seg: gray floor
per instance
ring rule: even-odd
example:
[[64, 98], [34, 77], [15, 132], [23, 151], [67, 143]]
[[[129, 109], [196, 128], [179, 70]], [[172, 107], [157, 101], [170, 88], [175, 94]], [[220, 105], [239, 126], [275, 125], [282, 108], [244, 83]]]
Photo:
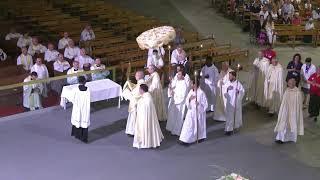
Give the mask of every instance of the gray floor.
[[[90, 144], [84, 144], [70, 137], [70, 120], [71, 112], [70, 108], [65, 111], [60, 108], [52, 108], [39, 111], [0, 119], [0, 180], [47, 180], [60, 179], [64, 180], [75, 179], [82, 180], [128, 179], [177, 180], [212, 179], [223, 174], [217, 167], [221, 167], [228, 171], [238, 172], [255, 180], [285, 179], [298, 180], [315, 180], [320, 179], [320, 142], [319, 123], [315, 123], [306, 118], [305, 123], [306, 128], [305, 136], [299, 138], [297, 144], [278, 145], [274, 143], [274, 135], [273, 130], [277, 117], [269, 118], [263, 110], [257, 111], [251, 104], [244, 108], [244, 126], [240, 132], [231, 137], [224, 137], [223, 132], [223, 123], [213, 122], [208, 113], [208, 138], [205, 142], [188, 147], [181, 146], [176, 141], [176, 137], [171, 136], [164, 130], [165, 138], [160, 148], [152, 150], [137, 150], [132, 147], [132, 139], [124, 134], [127, 112], [127, 105], [123, 104], [121, 109], [116, 109], [116, 101], [103, 102], [109, 105], [106, 109], [100, 104], [94, 104], [92, 114], [92, 126], [90, 130]], [[181, 24], [188, 30], [196, 30], [203, 35], [214, 33], [218, 42], [232, 42], [236, 47], [249, 48], [252, 58], [258, 48], [248, 44], [248, 34], [242, 33], [240, 28], [231, 21], [224, 18], [211, 9], [209, 0], [117, 0], [107, 0], [120, 6], [148, 16], [154, 16], [166, 22]], [[295, 52], [301, 52], [304, 57], [309, 56], [314, 57], [315, 62], [319, 64], [319, 50], [308, 47], [299, 47], [295, 49], [281, 47], [276, 49], [282, 63], [286, 64]], [[251, 58], [247, 63], [252, 62]]]

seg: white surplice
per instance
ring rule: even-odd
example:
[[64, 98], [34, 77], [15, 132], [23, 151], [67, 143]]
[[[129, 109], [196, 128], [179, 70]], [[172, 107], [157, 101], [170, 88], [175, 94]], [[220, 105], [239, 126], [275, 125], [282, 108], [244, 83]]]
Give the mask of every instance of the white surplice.
[[220, 74], [219, 79], [217, 83], [216, 96], [216, 102], [215, 107], [214, 118], [212, 119], [219, 121], [226, 121], [226, 117], [225, 113], [226, 107], [226, 99], [224, 95], [227, 91], [227, 87], [225, 85], [229, 80], [229, 72], [230, 72], [233, 70], [229, 68], [225, 73], [225, 71], [221, 71]]
[[152, 48], [148, 50], [148, 57], [152, 56], [153, 52], [153, 50], [157, 50], [158, 51], [158, 55], [161, 56], [165, 57], [163, 56], [165, 56], [165, 51], [163, 47], [158, 47], [160, 48]]
[[147, 65], [148, 67], [152, 65], [156, 66], [157, 67], [163, 67], [164, 65], [163, 58], [162, 60], [161, 56], [153, 57], [155, 56], [149, 56], [147, 60]]
[[[46, 66], [47, 65], [41, 64], [42, 65], [34, 64], [31, 69], [31, 72], [37, 72], [38, 78], [39, 79], [44, 79], [49, 78], [49, 75], [48, 70]], [[42, 95], [45, 97], [47, 97], [48, 90], [46, 81], [45, 83], [42, 83], [43, 91], [42, 90]]]
[[[171, 134], [180, 136], [181, 131], [184, 120], [185, 114], [186, 105], [185, 107], [185, 99], [188, 91], [188, 87], [184, 80], [176, 80], [178, 81], [173, 81], [171, 84], [171, 88], [168, 88], [168, 97], [170, 97], [168, 108], [168, 117], [166, 127], [167, 130], [171, 132]], [[173, 93], [173, 96], [171, 96], [171, 93]]]
[[86, 55], [83, 56], [81, 55], [78, 56], [74, 59], [79, 62], [79, 67], [82, 68], [83, 68], [84, 63], [85, 64], [88, 64], [93, 65], [94, 63], [94, 61], [90, 56]]
[[62, 62], [58, 60], [56, 61], [55, 61], [53, 65], [54, 69], [54, 71], [63, 72], [69, 69], [70, 67], [70, 65], [68, 61], [64, 61]]
[[[215, 111], [216, 97], [217, 81], [218, 83], [219, 77], [219, 73], [217, 68], [212, 64], [213, 65], [209, 67], [205, 65], [201, 70], [200, 74], [201, 78], [200, 81], [200, 85], [201, 89], [205, 92], [207, 98], [208, 104], [208, 109], [206, 110]], [[206, 78], [204, 77], [208, 75], [210, 77]]]
[[283, 67], [279, 64], [275, 66], [271, 64], [270, 64], [264, 84], [264, 95], [266, 102], [266, 106], [269, 110], [269, 113], [277, 113], [279, 110], [284, 90]]
[[[145, 80], [141, 79], [137, 81], [137, 84], [133, 84], [128, 81], [125, 84], [123, 88], [123, 96], [125, 96], [124, 98], [130, 101], [129, 104], [128, 110], [129, 114], [128, 115], [125, 133], [130, 135], [134, 135], [136, 121], [137, 113], [137, 103], [138, 101], [141, 97], [140, 92], [139, 94], [140, 85], [144, 83], [144, 81]], [[126, 92], [128, 93], [125, 93]]]
[[24, 38], [26, 37], [20, 37], [17, 42], [17, 46], [20, 48], [29, 46], [31, 44], [32, 40], [32, 39], [33, 38], [29, 37]]
[[59, 50], [63, 49], [67, 47], [68, 43], [71, 39], [70, 38], [66, 38], [64, 37], [60, 39], [58, 43], [58, 48]]
[[81, 33], [80, 41], [87, 41], [95, 39], [95, 32], [94, 34], [93, 30], [90, 30], [84, 29]]
[[[40, 84], [36, 83], [38, 84], [24, 85], [23, 88], [23, 105], [25, 108], [29, 108], [31, 111], [36, 109], [37, 108], [42, 108], [42, 105], [40, 95], [41, 94], [43, 89], [41, 84]], [[28, 82], [32, 81], [31, 78], [31, 76], [29, 76], [23, 80], [25, 81], [23, 82]]]
[[312, 64], [310, 66], [307, 72], [306, 68], [307, 70], [307, 65], [305, 64], [303, 64], [301, 70], [301, 86], [307, 89], [310, 89], [310, 84], [307, 83], [307, 81], [310, 77], [312, 74], [316, 73], [316, 66]]
[[28, 49], [28, 54], [30, 54], [32, 56], [36, 55], [34, 54], [37, 53], [46, 53], [44, 52], [48, 49], [46, 47], [41, 44], [39, 44], [35, 45], [31, 43]]
[[138, 100], [137, 105], [137, 116], [136, 120], [134, 138], [133, 143], [133, 147], [140, 149], [141, 148], [155, 148], [159, 146], [164, 137], [161, 131], [161, 129], [158, 120], [154, 103], [150, 93], [147, 92], [142, 95], [142, 97]]
[[194, 99], [190, 101], [191, 96], [196, 96], [196, 92], [191, 89], [186, 98], [186, 102], [187, 112], [185, 120], [183, 124], [179, 140], [185, 143], [192, 143], [198, 140], [205, 139], [206, 137], [206, 110], [208, 106], [208, 105], [205, 93], [199, 88], [197, 90], [197, 100], [199, 104], [196, 107], [196, 100]]
[[9, 33], [5, 36], [5, 40], [17, 39], [21, 37], [23, 36], [19, 33]]
[[250, 91], [251, 89], [251, 95], [250, 95], [253, 101], [258, 105], [264, 107], [266, 106], [266, 101], [264, 95], [264, 86], [265, 78], [267, 74], [269, 67], [270, 63], [268, 59], [264, 57], [262, 58], [256, 58], [253, 63], [255, 70], [254, 68], [254, 73], [252, 85]]
[[303, 111], [303, 99], [302, 92], [296, 87], [292, 88], [294, 89], [289, 88], [285, 91], [280, 108], [278, 116], [278, 121], [274, 131], [277, 132], [276, 140], [279, 140], [283, 142], [287, 142], [289, 141], [296, 142], [297, 140], [297, 135], [303, 135], [304, 133]]
[[[78, 76], [71, 76], [73, 77], [68, 77], [67, 79], [67, 83], [71, 85], [72, 84], [77, 84], [78, 82]], [[72, 74], [80, 72], [83, 72], [83, 70], [79, 69], [76, 71], [75, 70], [73, 67], [71, 68], [67, 71], [67, 74]]]
[[64, 57], [69, 59], [73, 59], [80, 55], [80, 49], [78, 47], [74, 46], [73, 48], [69, 47], [66, 47], [64, 53]]
[[171, 62], [169, 63], [174, 64], [182, 64], [178, 62], [181, 62], [187, 61], [187, 59], [185, 51], [182, 51], [182, 53], [179, 53], [177, 49], [176, 49], [172, 52], [171, 57]]
[[[227, 88], [231, 86], [233, 90], [227, 90], [224, 95], [226, 99], [226, 110], [225, 112], [226, 116], [226, 120], [225, 131], [228, 132], [238, 128], [242, 126], [242, 101], [245, 91], [241, 83], [237, 80], [236, 80], [232, 82], [228, 81], [225, 85]], [[239, 93], [236, 92], [238, 91]]]
[[99, 70], [99, 72], [92, 73], [91, 75], [93, 82], [94, 80], [98, 80], [105, 79], [110, 73], [110, 71], [106, 70], [106, 68], [104, 64], [100, 64], [98, 67], [97, 64], [93, 64], [90, 68], [90, 70]]
[[45, 61], [50, 62], [55, 62], [58, 58], [59, 52], [55, 50], [51, 50], [47, 49], [45, 52], [45, 56], [44, 57]]
[[[187, 73], [186, 75], [185, 73], [184, 80], [187, 86], [188, 87], [187, 92], [189, 91], [191, 85], [190, 84], [190, 77]], [[177, 77], [177, 73], [172, 80], [172, 84], [175, 80], [176, 82], [178, 78]]]
[[5, 61], [7, 57], [6, 53], [0, 48], [0, 61]]
[[73, 102], [73, 106], [71, 120], [71, 124], [75, 126], [77, 128], [88, 128], [90, 125], [90, 101], [91, 103], [90, 96], [90, 90], [87, 86], [87, 90], [85, 91], [80, 91], [80, 89], [78, 88], [74, 88], [74, 95], [70, 101]]
[[28, 55], [20, 54], [22, 55], [18, 56], [17, 61], [17, 65], [22, 65], [25, 70], [28, 71], [32, 68], [33, 64], [33, 60], [31, 55], [27, 54]]
[[161, 121], [165, 121], [167, 117], [166, 107], [164, 102], [164, 98], [163, 91], [159, 75], [157, 72], [153, 72], [146, 81], [147, 86], [148, 84], [150, 94], [152, 95], [153, 101], [155, 105], [158, 118]]

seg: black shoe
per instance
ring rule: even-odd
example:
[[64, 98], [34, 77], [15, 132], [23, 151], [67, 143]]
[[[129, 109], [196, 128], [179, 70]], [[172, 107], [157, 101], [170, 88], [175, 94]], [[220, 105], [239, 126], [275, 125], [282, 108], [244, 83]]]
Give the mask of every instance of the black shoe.
[[232, 135], [233, 131], [229, 131], [225, 132], [225, 135], [230, 136]]
[[126, 135], [129, 137], [134, 137], [134, 135], [128, 134]]
[[206, 139], [205, 138], [203, 139], [198, 140], [198, 143], [201, 143], [205, 141]]
[[279, 140], [274, 141], [278, 144], [282, 144], [285, 143]]
[[179, 144], [180, 144], [187, 147], [191, 144], [183, 142], [179, 140], [178, 139]]

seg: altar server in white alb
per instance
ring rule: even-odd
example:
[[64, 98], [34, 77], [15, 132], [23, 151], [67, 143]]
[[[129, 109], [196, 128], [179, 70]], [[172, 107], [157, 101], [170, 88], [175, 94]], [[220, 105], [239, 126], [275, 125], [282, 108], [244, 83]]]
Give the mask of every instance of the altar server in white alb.
[[153, 101], [156, 107], [156, 110], [158, 118], [161, 121], [165, 121], [167, 117], [167, 113], [166, 108], [164, 101], [164, 96], [159, 74], [156, 71], [156, 67], [152, 65], [148, 67], [148, 71], [150, 75], [148, 79], [146, 81], [147, 86], [148, 84], [150, 94], [152, 95]]
[[154, 54], [155, 50], [154, 52], [155, 49], [157, 51], [157, 55], [161, 57], [163, 59], [165, 55], [165, 51], [163, 47], [160, 47], [156, 48], [150, 48], [148, 51], [148, 57], [150, 57]]
[[206, 139], [206, 110], [208, 106], [208, 105], [205, 93], [199, 87], [199, 80], [196, 81], [198, 82], [193, 81], [192, 84], [192, 88], [188, 94], [186, 98], [186, 102], [187, 112], [185, 120], [183, 124], [179, 140], [183, 143], [186, 144], [194, 143], [198, 140], [202, 141], [202, 140]]
[[[67, 72], [68, 76], [69, 74], [73, 74], [81, 72], [83, 72], [83, 70], [79, 69], [79, 62], [77, 61], [73, 61], [73, 67], [68, 70]], [[72, 84], [77, 84], [78, 82], [78, 76], [72, 76], [67, 78], [67, 83], [71, 85]]]
[[18, 39], [17, 44], [18, 47], [21, 48], [26, 47], [30, 45], [32, 41], [32, 39], [29, 35], [28, 33], [24, 33], [24, 35]]
[[[42, 59], [37, 57], [36, 62], [31, 69], [31, 72], [37, 72], [38, 78], [39, 79], [44, 79], [49, 78], [49, 75], [48, 70], [45, 64], [42, 63]], [[43, 83], [42, 84], [43, 89], [42, 94], [42, 96], [47, 97], [48, 90], [47, 85], [47, 83], [45, 82]]]
[[[42, 108], [41, 97], [40, 98], [43, 89], [41, 84], [37, 83], [36, 84], [26, 85], [23, 86], [23, 105], [26, 111], [31, 111], [35, 110], [40, 109]], [[29, 76], [23, 80], [25, 81], [23, 82], [30, 82], [36, 80], [38, 76], [36, 72], [31, 72]]]
[[[190, 81], [190, 77], [186, 72], [183, 65], [180, 64], [176, 66], [176, 72], [182, 71], [184, 75], [184, 80], [188, 88], [187, 90], [189, 93], [190, 85], [191, 87]], [[170, 79], [171, 80], [173, 81], [172, 82], [177, 80], [178, 79], [177, 75], [178, 76], [177, 72], [172, 80], [170, 76], [169, 80]]]
[[265, 80], [269, 67], [270, 63], [268, 59], [264, 57], [264, 55], [262, 51], [259, 51], [258, 53], [258, 57], [255, 59], [253, 63], [254, 67], [253, 82], [252, 81], [251, 92], [252, 100], [255, 102], [258, 107], [265, 107], [266, 101], [265, 102], [264, 91], [264, 84]]
[[219, 77], [219, 72], [218, 70], [212, 62], [212, 57], [207, 56], [205, 64], [201, 70], [200, 75], [201, 77], [200, 81], [200, 85], [201, 89], [205, 92], [207, 99], [208, 103], [208, 107], [207, 111], [215, 111], [216, 97], [217, 81], [218, 83]]
[[79, 65], [81, 69], [88, 70], [90, 69], [90, 66], [94, 64], [94, 60], [89, 56], [86, 53], [86, 51], [83, 47], [82, 49], [81, 47], [80, 52], [79, 56], [78, 56], [74, 59], [79, 62]]
[[18, 56], [17, 61], [17, 65], [22, 65], [22, 66], [24, 69], [25, 70], [29, 72], [31, 68], [33, 65], [33, 61], [32, 56], [28, 54], [27, 49], [28, 48], [25, 47], [21, 48], [21, 54]]
[[266, 107], [267, 107], [269, 111], [269, 115], [272, 116], [279, 111], [284, 90], [283, 68], [277, 59], [273, 58], [270, 65], [268, 69], [267, 75], [265, 79], [264, 88], [264, 96], [266, 100]]
[[32, 40], [32, 41], [28, 49], [28, 55], [29, 53], [32, 57], [33, 56], [37, 54], [46, 53], [44, 52], [48, 49], [46, 47], [39, 43], [39, 41], [37, 37], [33, 37]]
[[88, 129], [90, 125], [90, 101], [91, 103], [90, 94], [90, 90], [89, 88], [85, 86], [86, 79], [82, 76], [78, 76], [79, 86], [73, 89], [74, 96], [73, 97], [70, 101], [72, 102], [73, 106], [71, 119], [72, 129], [71, 135], [85, 143], [88, 143]]
[[161, 142], [164, 138], [163, 134], [162, 134], [156, 112], [156, 108], [153, 102], [153, 99], [150, 93], [148, 93], [148, 86], [144, 84], [141, 84], [139, 89], [141, 96], [137, 103], [137, 115], [135, 127], [134, 139], [133, 143], [133, 147], [140, 149], [141, 148], [154, 148], [159, 147]]
[[310, 84], [307, 82], [311, 76], [312, 75], [315, 73], [316, 73], [316, 67], [313, 63], [312, 65], [312, 60], [309, 56], [308, 58], [306, 58], [305, 62], [302, 66], [301, 71], [301, 88], [304, 95], [304, 99], [303, 104], [304, 104], [304, 108], [307, 108], [309, 103], [310, 96], [309, 94], [310, 88]]
[[188, 86], [185, 82], [184, 78], [185, 74], [182, 70], [181, 70], [177, 72], [177, 80], [171, 82], [170, 86], [168, 89], [168, 97], [170, 98], [168, 108], [168, 117], [166, 127], [167, 130], [171, 132], [171, 134], [180, 136], [181, 131], [184, 120], [186, 108], [185, 103], [186, 96], [188, 92]]
[[90, 70], [96, 70], [99, 72], [92, 73], [91, 76], [93, 81], [95, 80], [99, 80], [107, 78], [109, 76], [110, 72], [107, 70], [106, 69], [105, 65], [101, 63], [101, 59], [99, 58], [98, 57], [95, 61], [95, 62], [90, 68]]
[[227, 91], [224, 95], [226, 99], [226, 112], [225, 110], [226, 118], [225, 133], [226, 135], [230, 135], [233, 133], [234, 129], [239, 129], [242, 125], [242, 101], [245, 91], [242, 85], [236, 78], [237, 74], [235, 71], [231, 71], [230, 73], [229, 71], [229, 81], [226, 82], [225, 86], [227, 87]]
[[15, 40], [16, 39], [17, 40], [21, 37], [23, 36], [19, 33], [17, 33], [15, 28], [11, 28], [10, 30], [10, 34], [9, 32], [5, 37], [5, 40]]
[[134, 84], [129, 81], [127, 81], [123, 87], [123, 94], [122, 96], [126, 99], [130, 101], [129, 104], [128, 110], [129, 114], [127, 120], [126, 128], [125, 133], [132, 136], [134, 135], [136, 121], [137, 113], [137, 103], [141, 96], [139, 89], [140, 89], [140, 85], [144, 83], [144, 72], [142, 71], [137, 71], [135, 74], [135, 78], [137, 82], [137, 84]]
[[0, 48], [0, 61], [5, 61], [7, 57], [6, 53]]
[[299, 88], [296, 87], [296, 82], [294, 78], [292, 78], [288, 80], [288, 87], [285, 92], [283, 97], [278, 116], [278, 121], [276, 127], [275, 126], [275, 131], [277, 134], [276, 138], [276, 142], [281, 144], [285, 142], [296, 142], [297, 140], [297, 135], [304, 135], [304, 131], [303, 110], [303, 106], [302, 99], [303, 101], [302, 93]]
[[68, 32], [64, 32], [63, 36], [64, 37], [60, 39], [58, 43], [58, 49], [61, 50], [65, 49], [68, 45], [69, 40], [71, 40], [69, 37], [69, 36]]
[[158, 70], [159, 69], [162, 69], [163, 65], [164, 67], [164, 63], [162, 57], [163, 56], [160, 56], [157, 50], [153, 50], [153, 52], [151, 56], [148, 56], [147, 65], [148, 67], [152, 65], [156, 66]]
[[227, 86], [225, 85], [229, 80], [229, 72], [234, 71], [230, 68], [229, 67], [229, 63], [227, 62], [223, 62], [222, 64], [222, 68], [220, 74], [219, 79], [217, 83], [216, 96], [216, 103], [214, 116], [214, 120], [221, 121], [226, 121], [226, 116], [225, 112], [226, 108], [226, 99], [224, 95], [227, 91]]

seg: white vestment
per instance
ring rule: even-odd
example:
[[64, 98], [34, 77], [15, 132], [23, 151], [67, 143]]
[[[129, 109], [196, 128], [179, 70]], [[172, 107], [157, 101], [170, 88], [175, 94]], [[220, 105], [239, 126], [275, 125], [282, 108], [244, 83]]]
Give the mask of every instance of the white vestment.
[[[42, 89], [43, 89], [41, 84], [33, 84], [29, 85], [24, 85], [23, 88], [23, 105], [25, 108], [29, 108], [31, 111], [36, 109], [37, 108], [42, 108], [42, 105], [40, 95], [42, 93]], [[28, 82], [32, 81], [31, 78], [31, 76], [29, 76], [23, 80], [25, 81], [23, 82]]]
[[23, 36], [19, 33], [9, 33], [5, 36], [5, 40], [17, 39], [21, 37]]
[[0, 48], [0, 61], [5, 61], [7, 57], [6, 53]]
[[316, 73], [316, 66], [312, 64], [311, 63], [309, 70], [308, 68], [308, 72], [307, 70], [306, 72], [307, 66], [306, 64], [303, 64], [301, 70], [301, 86], [307, 89], [310, 89], [310, 84], [307, 83], [307, 81], [310, 77], [312, 74]]
[[93, 64], [90, 68], [90, 70], [99, 70], [99, 72], [92, 73], [91, 76], [93, 81], [96, 80], [104, 79], [111, 73], [108, 70], [107, 71], [105, 65], [101, 64], [98, 66], [95, 64]]
[[81, 36], [80, 41], [87, 41], [95, 39], [95, 35], [93, 31], [94, 30], [89, 30], [85, 29], [81, 32]]
[[66, 47], [64, 53], [64, 57], [69, 59], [73, 59], [80, 55], [80, 49], [78, 47], [74, 46], [73, 48], [69, 47]]
[[[47, 65], [41, 64], [42, 65], [34, 64], [31, 69], [31, 72], [37, 72], [38, 78], [39, 79], [44, 79], [49, 78], [49, 75], [48, 70], [46, 66]], [[43, 84], [42, 82], [43, 92], [42, 90], [42, 94], [44, 97], [48, 97], [47, 96], [48, 91], [47, 84], [45, 81]]]
[[60, 39], [58, 43], [58, 48], [59, 50], [63, 49], [67, 47], [68, 43], [71, 39], [70, 38], [66, 38], [64, 37]]
[[169, 63], [174, 64], [179, 64], [179, 62], [182, 62], [187, 61], [186, 53], [184, 51], [181, 53], [180, 54], [176, 48], [172, 53], [171, 56], [171, 62]]
[[[137, 84], [133, 84], [127, 81], [124, 86], [123, 88], [123, 92], [124, 92], [128, 91], [127, 96], [123, 95], [125, 96], [124, 98], [129, 100], [130, 101], [128, 110], [129, 114], [127, 120], [126, 128], [125, 133], [130, 135], [134, 135], [135, 126], [136, 122], [137, 112], [137, 103], [138, 101], [141, 97], [140, 92], [139, 94], [140, 85], [144, 83], [144, 81], [145, 80], [141, 79], [139, 80], [138, 80]], [[124, 94], [126, 94], [125, 92]]]
[[[172, 88], [168, 88], [168, 95], [170, 98], [168, 108], [168, 117], [166, 127], [167, 130], [171, 132], [171, 134], [180, 136], [181, 131], [184, 120], [185, 114], [186, 105], [185, 107], [185, 99], [188, 91], [188, 87], [184, 80], [179, 80], [172, 82], [171, 87]], [[173, 93], [173, 96], [171, 96], [171, 93]]]
[[156, 66], [157, 67], [163, 67], [164, 65], [163, 58], [162, 60], [161, 56], [153, 57], [155, 56], [149, 56], [147, 61], [147, 65], [148, 67], [152, 65]]
[[54, 71], [63, 72], [69, 69], [70, 67], [70, 65], [68, 61], [64, 61], [62, 62], [58, 60], [56, 61], [55, 61], [53, 65], [54, 67]]
[[282, 66], [279, 63], [275, 66], [271, 64], [270, 65], [268, 69], [267, 75], [265, 79], [264, 88], [264, 95], [266, 102], [266, 106], [269, 110], [269, 113], [277, 113], [279, 110], [281, 104], [281, 100], [283, 95], [284, 89], [283, 70]]
[[264, 57], [262, 59], [258, 58], [255, 59], [253, 63], [254, 67], [254, 72], [252, 85], [250, 91], [251, 89], [251, 93], [250, 95], [253, 101], [258, 105], [264, 107], [266, 102], [265, 100], [264, 93], [264, 86], [265, 78], [267, 74], [269, 67], [270, 64], [268, 59]]
[[[219, 73], [217, 68], [213, 65], [209, 67], [205, 65], [201, 70], [200, 74], [201, 78], [200, 81], [200, 85], [201, 89], [205, 92], [207, 98], [208, 104], [208, 109], [206, 110], [215, 111], [216, 95], [217, 83], [219, 79]], [[206, 78], [204, 77], [208, 75], [210, 77]]]
[[297, 135], [303, 135], [304, 133], [303, 111], [303, 99], [302, 92], [296, 87], [292, 88], [294, 89], [287, 88], [283, 96], [282, 102], [280, 108], [278, 116], [278, 121], [274, 131], [277, 132], [276, 140], [281, 140], [279, 141], [286, 142], [291, 141], [296, 142], [297, 140]]
[[196, 99], [194, 99], [190, 101], [191, 96], [196, 96], [196, 92], [191, 89], [186, 98], [186, 102], [187, 112], [185, 120], [183, 124], [179, 140], [185, 143], [192, 143], [198, 140], [205, 139], [206, 137], [206, 110], [208, 106], [208, 105], [205, 93], [199, 88], [197, 90], [197, 102], [199, 103], [196, 107]]
[[30, 37], [24, 38], [26, 37], [20, 37], [17, 42], [17, 46], [20, 48], [29, 46], [31, 44], [32, 40], [32, 38]]
[[48, 49], [46, 47], [41, 44], [34, 45], [31, 43], [28, 49], [28, 55], [29, 53], [32, 57], [33, 56], [37, 53], [46, 53], [44, 52]]
[[212, 119], [219, 121], [226, 121], [226, 117], [225, 113], [226, 107], [226, 99], [224, 95], [227, 91], [227, 87], [225, 85], [229, 80], [229, 72], [230, 72], [233, 70], [229, 68], [226, 72], [222, 71], [220, 72], [220, 76], [218, 82], [217, 81], [216, 98], [216, 102], [215, 107], [214, 118]]
[[156, 108], [154, 104], [150, 93], [147, 92], [142, 95], [142, 97], [138, 100], [137, 105], [137, 115], [136, 120], [134, 137], [133, 146], [139, 149], [142, 148], [155, 148], [159, 146], [164, 137], [161, 131], [156, 112]]
[[[73, 77], [68, 77], [67, 79], [67, 83], [71, 85], [72, 84], [77, 84], [78, 82], [78, 76], [71, 76]], [[67, 74], [72, 74], [80, 72], [83, 72], [83, 70], [79, 69], [76, 71], [75, 70], [73, 67], [67, 71]]]
[[51, 62], [55, 62], [58, 58], [59, 52], [55, 50], [51, 50], [47, 49], [45, 53], [44, 59], [46, 60], [44, 61]]
[[78, 87], [73, 89], [74, 93], [72, 99], [69, 100], [73, 103], [73, 106], [71, 120], [71, 124], [75, 126], [77, 128], [88, 128], [90, 125], [90, 101], [91, 103], [90, 96], [90, 90], [87, 86], [87, 90], [85, 91], [80, 91]]
[[33, 64], [33, 60], [31, 55], [27, 54], [28, 55], [21, 54], [17, 59], [17, 65], [22, 65], [25, 70], [28, 71], [32, 68]]
[[[225, 113], [226, 117], [226, 122], [225, 131], [228, 132], [232, 131], [242, 126], [242, 101], [245, 91], [241, 83], [237, 80], [236, 80], [232, 82], [228, 81], [225, 85], [227, 88], [231, 86], [233, 90], [227, 90], [224, 95], [226, 99], [226, 109]], [[238, 91], [239, 93], [236, 92]]]
[[90, 65], [94, 64], [94, 61], [90, 56], [86, 55], [83, 56], [81, 55], [78, 56], [74, 59], [79, 62], [79, 67], [83, 69], [83, 65], [86, 64], [90, 64]]
[[146, 80], [146, 84], [148, 85], [150, 94], [152, 95], [153, 101], [155, 105], [158, 118], [161, 121], [165, 121], [167, 117], [166, 109], [165, 107], [163, 91], [159, 75], [157, 72], [155, 72], [150, 75], [149, 79]]
[[[188, 87], [187, 92], [189, 91], [191, 85], [190, 84], [190, 78], [188, 74], [185, 74], [184, 79], [185, 82], [187, 86]], [[177, 79], [177, 73], [172, 80], [171, 84], [172, 83], [175, 81], [177, 81], [178, 77]]]
[[158, 51], [158, 55], [161, 56], [163, 56], [164, 58], [165, 52], [165, 51], [163, 47], [159, 47], [161, 48], [157, 48], [149, 49], [148, 52], [148, 57], [152, 56], [153, 52], [153, 50], [157, 50]]

